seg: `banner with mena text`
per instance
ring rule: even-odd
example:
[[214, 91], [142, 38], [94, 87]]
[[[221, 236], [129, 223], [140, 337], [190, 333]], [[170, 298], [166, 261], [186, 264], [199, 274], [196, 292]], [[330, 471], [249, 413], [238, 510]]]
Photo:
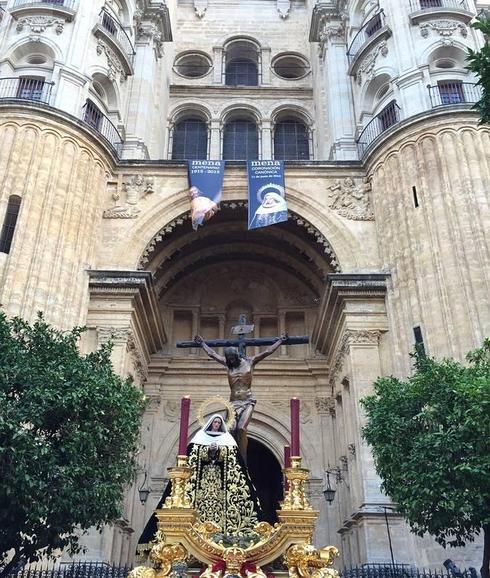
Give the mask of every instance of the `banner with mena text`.
[[247, 161], [248, 179], [248, 229], [250, 230], [286, 221], [288, 217], [288, 209], [285, 197], [284, 170], [284, 161], [264, 160], [262, 161]]
[[225, 161], [219, 160], [188, 160], [188, 167], [189, 195], [190, 197], [192, 226], [194, 230], [214, 216], [219, 209], [219, 204], [221, 200], [224, 172]]

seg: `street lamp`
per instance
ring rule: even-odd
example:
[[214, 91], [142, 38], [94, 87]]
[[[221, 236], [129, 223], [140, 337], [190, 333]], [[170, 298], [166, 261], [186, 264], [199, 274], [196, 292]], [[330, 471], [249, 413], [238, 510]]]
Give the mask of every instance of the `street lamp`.
[[145, 504], [151, 491], [152, 491], [148, 484], [147, 483], [147, 472], [145, 468], [144, 473], [144, 479], [142, 484], [138, 489], [140, 502], [143, 506]]
[[330, 506], [333, 502], [335, 497], [336, 490], [331, 486], [330, 475], [334, 476], [337, 484], [341, 483], [344, 480], [340, 472], [340, 468], [336, 467], [330, 468], [329, 465], [329, 469], [325, 470], [326, 479], [325, 482], [325, 486], [323, 492], [326, 501]]

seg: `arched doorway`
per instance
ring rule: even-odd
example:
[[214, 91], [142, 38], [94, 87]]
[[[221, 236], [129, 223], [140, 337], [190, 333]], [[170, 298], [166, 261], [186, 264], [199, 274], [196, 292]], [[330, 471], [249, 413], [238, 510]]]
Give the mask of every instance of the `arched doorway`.
[[260, 442], [252, 438], [249, 438], [247, 461], [249, 472], [258, 494], [265, 520], [272, 524], [278, 522], [276, 511], [279, 507], [279, 503], [283, 500], [283, 476], [281, 467], [278, 461], [272, 452], [264, 445]]

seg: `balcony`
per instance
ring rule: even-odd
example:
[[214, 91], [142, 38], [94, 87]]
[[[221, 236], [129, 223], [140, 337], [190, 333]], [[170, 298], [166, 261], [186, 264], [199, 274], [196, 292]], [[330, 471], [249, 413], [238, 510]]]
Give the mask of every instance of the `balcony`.
[[98, 23], [93, 30], [95, 36], [106, 41], [119, 57], [124, 70], [125, 74], [129, 75], [133, 74], [133, 61], [135, 53], [132, 41], [124, 29], [114, 16], [107, 10], [103, 8], [100, 14]]
[[468, 83], [451, 81], [449, 82], [440, 82], [434, 86], [428, 86], [431, 103], [432, 108], [444, 106], [474, 104], [480, 100], [482, 96], [482, 89], [477, 83]]
[[123, 139], [118, 130], [109, 118], [101, 112], [101, 111], [95, 104], [90, 101], [87, 101], [82, 110], [82, 120], [89, 126], [102, 136], [119, 156], [122, 150]]
[[410, 0], [410, 20], [413, 24], [436, 17], [456, 17], [467, 24], [475, 15], [469, 8], [467, 0]]
[[8, 77], [4, 77], [0, 79], [0, 99], [18, 100], [27, 101], [34, 101], [39, 103], [50, 104], [52, 90], [54, 83], [38, 79], [22, 77], [20, 78]]
[[356, 141], [358, 148], [359, 157], [362, 158], [367, 150], [373, 142], [392, 126], [397, 125], [400, 121], [400, 109], [396, 102], [397, 101], [391, 101], [386, 107], [367, 124]]
[[364, 24], [354, 37], [349, 46], [347, 53], [349, 64], [349, 74], [354, 75], [361, 56], [363, 55], [378, 42], [391, 36], [391, 29], [387, 26], [385, 16], [382, 9]]
[[77, 11], [78, 0], [14, 0], [13, 4], [10, 8], [10, 12], [15, 19], [26, 15], [34, 11], [37, 13], [45, 13], [51, 16], [58, 16], [63, 18], [67, 21], [72, 21]]

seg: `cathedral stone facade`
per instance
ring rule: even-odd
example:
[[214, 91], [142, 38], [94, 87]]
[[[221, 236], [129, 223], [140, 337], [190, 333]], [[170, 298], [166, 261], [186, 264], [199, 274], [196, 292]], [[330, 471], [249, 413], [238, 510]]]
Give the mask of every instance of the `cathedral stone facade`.
[[[309, 495], [320, 516], [315, 542], [339, 546], [344, 565], [390, 562], [389, 531], [396, 563], [434, 567], [450, 556], [462, 566], [477, 565], [481, 554], [478, 541], [464, 549], [445, 552], [429, 537], [415, 537], [382, 493], [369, 450], [361, 438], [362, 414], [359, 403], [379, 375], [408, 376], [413, 343], [422, 341], [429, 355], [461, 358], [490, 334], [489, 245], [490, 132], [470, 109], [479, 96], [475, 78], [465, 69], [465, 51], [482, 46], [483, 38], [469, 24], [484, 3], [465, 0], [0, 0], [0, 301], [7, 313], [33, 320], [38, 310], [57, 327], [88, 326], [82, 346], [86, 352], [112, 337], [115, 370], [131, 377], [149, 398], [141, 433], [140, 472], [126, 496], [123, 517], [114, 525], [84, 537], [87, 559], [132, 564], [138, 537], [156, 505], [177, 451], [179, 399], [186, 393], [192, 397], [192, 428], [197, 429], [197, 407], [212, 394], [229, 395], [225, 373], [197, 349], [181, 350], [174, 346], [179, 339], [227, 337], [243, 312], [259, 337], [283, 334], [310, 335], [310, 345], [283, 347], [256, 369], [253, 391], [258, 401], [249, 430], [259, 471], [276, 471], [289, 438], [288, 400], [295, 395], [302, 400], [302, 456], [311, 473]], [[246, 159], [284, 159], [289, 218], [287, 223], [248, 232], [246, 225]], [[195, 233], [190, 226], [186, 162], [190, 158], [227, 159], [223, 195], [219, 214]], [[331, 506], [322, 495], [327, 468], [337, 493]], [[146, 472], [151, 495], [144, 505], [137, 496]]]

